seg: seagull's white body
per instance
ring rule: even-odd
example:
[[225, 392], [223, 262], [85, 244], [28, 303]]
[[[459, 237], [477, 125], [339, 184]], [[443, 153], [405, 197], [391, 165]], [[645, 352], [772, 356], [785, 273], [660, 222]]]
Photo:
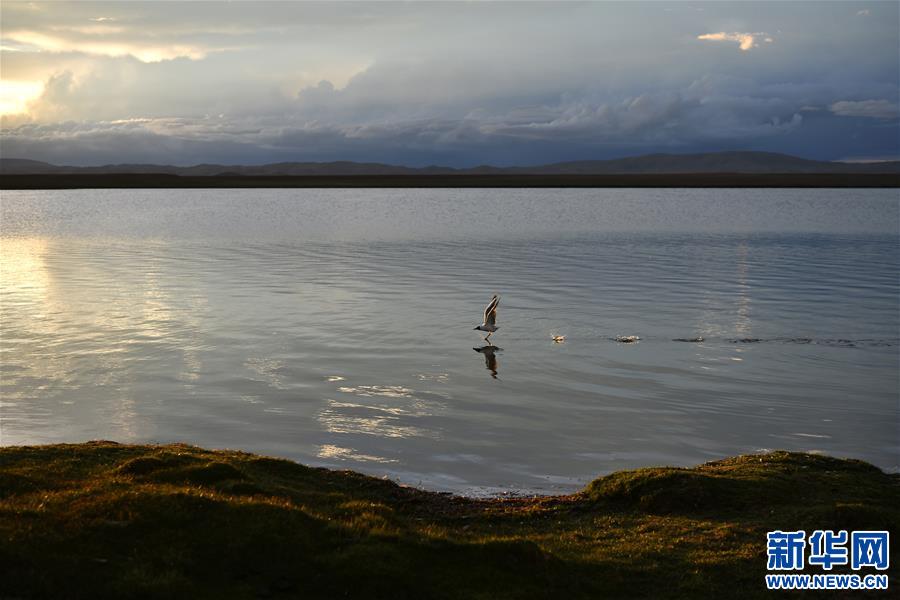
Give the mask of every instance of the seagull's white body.
[[495, 294], [485, 309], [482, 324], [473, 329], [488, 332], [488, 334], [484, 340], [488, 340], [493, 332], [497, 331], [500, 327], [496, 325], [497, 308], [501, 297]]

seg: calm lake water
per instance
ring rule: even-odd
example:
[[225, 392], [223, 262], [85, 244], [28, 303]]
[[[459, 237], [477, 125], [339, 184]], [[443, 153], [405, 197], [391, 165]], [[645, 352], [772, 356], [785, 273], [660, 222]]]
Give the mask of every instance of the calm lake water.
[[[763, 449], [805, 450], [861, 458], [893, 471], [899, 468], [898, 367], [900, 356], [900, 203], [896, 190], [81, 190], [2, 193], [0, 262], [2, 326], [0, 443], [7, 445], [111, 439], [122, 442], [187, 442], [208, 447], [235, 448], [384, 476], [427, 488], [477, 494], [513, 490], [548, 493], [575, 490], [594, 477], [619, 469], [662, 464], [685, 465]], [[502, 294], [494, 356], [473, 350], [485, 345], [474, 328], [493, 292]], [[617, 343], [617, 335], [640, 335], [638, 343]]]

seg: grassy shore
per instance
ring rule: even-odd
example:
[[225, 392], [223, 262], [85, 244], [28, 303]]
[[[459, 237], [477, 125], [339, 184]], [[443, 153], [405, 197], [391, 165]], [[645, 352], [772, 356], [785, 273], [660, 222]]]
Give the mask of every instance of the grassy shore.
[[[84, 444], [0, 448], [0, 598], [492, 598], [763, 597], [768, 529], [900, 530], [900, 479], [863, 462], [787, 452], [742, 456], [687, 469], [654, 467], [599, 477], [578, 494], [557, 497], [479, 500], [416, 490], [352, 472], [310, 468], [288, 461], [232, 451], [212, 451], [184, 445], [148, 446], [95, 442]], [[884, 597], [883, 593], [866, 592], [866, 597]]]

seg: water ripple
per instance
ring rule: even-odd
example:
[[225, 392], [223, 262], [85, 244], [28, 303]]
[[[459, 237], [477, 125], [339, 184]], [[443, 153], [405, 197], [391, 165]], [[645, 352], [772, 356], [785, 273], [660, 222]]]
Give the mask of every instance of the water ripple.
[[[489, 489], [570, 490], [600, 473], [654, 463], [688, 464], [771, 446], [859, 457], [888, 468], [896, 466], [900, 345], [900, 245], [896, 227], [900, 210], [893, 191], [825, 190], [659, 190], [195, 191], [88, 191], [4, 193], [0, 240], [0, 444], [14, 444], [110, 438], [126, 441], [183, 441], [216, 447], [238, 447], [319, 464], [338, 465], [456, 490]], [[472, 352], [484, 344], [473, 328], [492, 292], [503, 293], [495, 353]], [[615, 342], [634, 334], [639, 343]]]

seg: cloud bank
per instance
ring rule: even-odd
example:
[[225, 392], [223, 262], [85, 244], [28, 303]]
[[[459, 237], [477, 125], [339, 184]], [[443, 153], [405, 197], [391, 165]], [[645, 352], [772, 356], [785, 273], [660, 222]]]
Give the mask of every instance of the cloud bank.
[[278, 160], [364, 160], [421, 165], [530, 164], [655, 152], [694, 152], [736, 149], [781, 151], [816, 158], [898, 155], [898, 6], [891, 4], [872, 6], [873, 19], [857, 19], [858, 7], [848, 4], [713, 3], [699, 11], [675, 4], [477, 3], [473, 4], [391, 3], [26, 3], [0, 4], [4, 26], [0, 56], [0, 110], [3, 114], [0, 147], [2, 154], [77, 165], [116, 162], [212, 162], [257, 163]]
[[836, 115], [855, 117], [862, 117], [887, 120], [896, 120], [900, 114], [900, 108], [896, 103], [885, 100], [866, 100], [864, 101], [840, 101], [832, 104], [829, 108]]

